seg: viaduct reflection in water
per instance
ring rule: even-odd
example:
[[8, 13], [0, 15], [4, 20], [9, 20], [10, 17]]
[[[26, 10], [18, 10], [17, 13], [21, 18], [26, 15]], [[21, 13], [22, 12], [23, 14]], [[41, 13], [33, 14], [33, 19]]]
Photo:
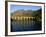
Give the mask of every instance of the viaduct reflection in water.
[[33, 21], [29, 20], [25, 20], [27, 21], [21, 20], [14, 20], [16, 21], [11, 21], [11, 32], [15, 32], [26, 31], [34, 31], [41, 30], [41, 21], [35, 21], [31, 20]]

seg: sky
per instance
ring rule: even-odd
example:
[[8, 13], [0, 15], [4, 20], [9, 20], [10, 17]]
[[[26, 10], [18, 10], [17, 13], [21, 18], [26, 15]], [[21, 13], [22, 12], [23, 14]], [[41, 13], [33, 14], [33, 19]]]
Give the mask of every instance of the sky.
[[10, 11], [13, 12], [17, 10], [37, 10], [41, 8], [41, 6], [35, 6], [29, 5], [31, 6], [25, 5], [17, 5], [11, 4], [10, 7]]

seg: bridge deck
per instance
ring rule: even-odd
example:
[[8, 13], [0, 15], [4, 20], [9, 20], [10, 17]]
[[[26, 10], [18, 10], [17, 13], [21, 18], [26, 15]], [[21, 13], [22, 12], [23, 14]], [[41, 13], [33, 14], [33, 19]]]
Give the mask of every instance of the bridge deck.
[[34, 17], [11, 17], [11, 19], [20, 20], [28, 20], [36, 18]]

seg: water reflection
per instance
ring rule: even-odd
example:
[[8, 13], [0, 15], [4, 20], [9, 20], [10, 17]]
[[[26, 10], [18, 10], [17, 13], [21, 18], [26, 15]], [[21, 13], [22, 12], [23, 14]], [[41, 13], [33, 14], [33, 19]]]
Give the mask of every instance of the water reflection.
[[30, 31], [41, 30], [41, 21], [12, 21], [11, 24], [11, 32], [15, 32], [22, 31]]

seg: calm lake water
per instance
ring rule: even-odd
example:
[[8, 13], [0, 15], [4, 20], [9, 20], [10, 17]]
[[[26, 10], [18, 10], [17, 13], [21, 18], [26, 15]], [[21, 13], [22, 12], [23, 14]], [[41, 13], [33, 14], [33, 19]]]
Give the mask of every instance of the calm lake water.
[[11, 24], [11, 32], [15, 32], [26, 31], [34, 31], [41, 30], [41, 22], [39, 21], [12, 21]]

